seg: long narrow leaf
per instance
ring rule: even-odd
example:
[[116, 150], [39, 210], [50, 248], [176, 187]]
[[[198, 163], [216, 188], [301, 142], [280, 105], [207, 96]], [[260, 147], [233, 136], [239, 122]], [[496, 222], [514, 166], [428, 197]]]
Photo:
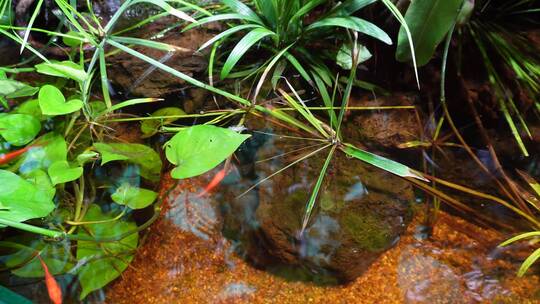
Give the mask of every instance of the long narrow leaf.
[[336, 148], [336, 145], [333, 145], [327, 157], [319, 174], [318, 178], [306, 207], [306, 210], [304, 216], [302, 226], [301, 233], [302, 235], [309, 222], [310, 217], [319, 193], [327, 170]]
[[540, 248], [538, 248], [523, 262], [518, 271], [518, 277], [522, 277], [526, 272], [532, 265], [534, 263], [540, 258]]
[[392, 45], [392, 40], [384, 31], [374, 24], [370, 22], [356, 17], [349, 16], [347, 17], [331, 17], [323, 19], [312, 24], [306, 28], [306, 31], [314, 30], [314, 29], [322, 27], [340, 27], [353, 30], [367, 35], [377, 39], [387, 44]]
[[35, 21], [41, 9], [42, 3], [43, 5], [43, 0], [39, 0], [37, 3], [35, 8], [26, 28], [23, 40], [22, 41], [20, 51], [21, 55], [25, 47], [28, 39], [32, 28]]
[[224, 38], [242, 30], [261, 27], [260, 25], [246, 24], [248, 25], [239, 25], [231, 28], [222, 32], [215, 36], [211, 39], [204, 43], [198, 50], [199, 51], [200, 51], [211, 45], [217, 41], [218, 41]]
[[246, 5], [240, 1], [238, 0], [222, 0], [222, 2], [234, 11], [239, 14], [245, 17], [245, 19], [261, 24], [261, 25], [264, 24], [257, 14]]
[[253, 45], [262, 39], [266, 37], [271, 35], [275, 35], [273, 32], [265, 28], [256, 28], [243, 37], [234, 48], [229, 55], [225, 63], [221, 72], [221, 78], [223, 79], [227, 78], [227, 77], [230, 72], [241, 58]]
[[350, 144], [345, 144], [342, 150], [347, 154], [358, 159], [396, 175], [402, 177], [410, 177], [425, 181], [429, 181], [408, 167], [402, 164], [384, 157], [365, 151], [354, 146]]

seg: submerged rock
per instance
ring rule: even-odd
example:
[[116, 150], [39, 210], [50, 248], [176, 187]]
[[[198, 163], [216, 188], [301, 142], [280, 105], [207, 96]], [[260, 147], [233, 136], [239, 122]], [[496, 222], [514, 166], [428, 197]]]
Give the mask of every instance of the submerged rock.
[[[314, 280], [320, 283], [347, 282], [359, 276], [385, 251], [395, 245], [406, 228], [412, 216], [409, 204], [413, 199], [413, 190], [407, 182], [391, 174], [346, 156], [341, 152], [336, 152], [325, 178], [316, 206], [304, 233], [300, 235], [305, 209], [326, 154], [322, 153], [308, 159], [261, 184], [258, 191], [254, 190], [239, 198], [223, 199], [225, 207], [224, 229], [228, 236], [241, 240], [246, 257], [256, 265], [295, 279]], [[258, 163], [254, 168], [261, 179], [271, 174], [290, 161], [275, 160]], [[259, 159], [266, 158], [263, 154], [276, 155], [287, 151], [268, 143], [259, 154]], [[236, 181], [221, 193], [238, 193], [247, 187]]]

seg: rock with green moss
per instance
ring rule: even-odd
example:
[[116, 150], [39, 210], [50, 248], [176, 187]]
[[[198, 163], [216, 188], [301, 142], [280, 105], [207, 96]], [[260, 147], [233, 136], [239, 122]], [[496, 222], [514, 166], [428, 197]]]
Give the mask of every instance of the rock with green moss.
[[[261, 261], [261, 256], [268, 255], [272, 257], [274, 262], [291, 266], [295, 268], [303, 268], [317, 274], [328, 274], [343, 282], [351, 281], [360, 275], [384, 252], [396, 244], [411, 218], [410, 204], [413, 199], [412, 187], [405, 181], [391, 174], [358, 161], [337, 153], [329, 168], [315, 208], [305, 232], [300, 234], [301, 226], [307, 202], [324, 159], [324, 155], [316, 156], [307, 160], [266, 182], [259, 189], [259, 205], [255, 214], [257, 224], [255, 232], [251, 234], [253, 246], [246, 252], [256, 261]], [[261, 164], [256, 167], [260, 175], [270, 175], [278, 164]]]

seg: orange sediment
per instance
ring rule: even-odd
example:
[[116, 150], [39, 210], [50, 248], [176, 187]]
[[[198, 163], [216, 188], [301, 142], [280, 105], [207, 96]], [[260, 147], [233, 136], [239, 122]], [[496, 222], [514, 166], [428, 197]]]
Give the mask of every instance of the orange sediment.
[[[517, 258], [501, 248], [495, 251], [496, 246], [504, 237], [494, 230], [484, 229], [445, 213], [441, 213], [439, 222], [435, 227], [431, 239], [418, 241], [414, 236], [417, 220], [410, 225], [408, 230], [396, 246], [386, 252], [360, 277], [353, 282], [343, 286], [318, 286], [312, 283], [292, 282], [253, 267], [233, 252], [230, 241], [222, 236], [218, 228], [204, 230], [210, 236], [206, 240], [194, 234], [182, 230], [169, 220], [163, 219], [151, 228], [147, 239], [138, 252], [131, 267], [109, 289], [106, 296], [109, 303], [323, 303], [538, 303], [539, 277], [533, 274], [519, 279], [514, 273], [527, 252]], [[458, 231], [451, 227], [462, 227]]]

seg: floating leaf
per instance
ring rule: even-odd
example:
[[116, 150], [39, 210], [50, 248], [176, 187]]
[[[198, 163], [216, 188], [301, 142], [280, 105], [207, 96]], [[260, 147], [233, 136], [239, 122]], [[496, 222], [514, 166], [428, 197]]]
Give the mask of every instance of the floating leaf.
[[41, 125], [38, 119], [30, 115], [22, 114], [5, 114], [0, 116], [0, 134], [6, 141], [15, 146], [22, 146], [27, 144], [33, 140], [37, 135], [41, 129]]
[[[85, 298], [90, 292], [100, 289], [121, 275], [132, 260], [134, 251], [137, 247], [138, 241], [138, 234], [134, 233], [119, 241], [102, 243], [87, 241], [79, 241], [77, 245], [77, 250], [76, 257], [79, 262], [86, 258], [90, 261], [82, 266], [78, 273], [79, 280], [82, 286], [81, 300]], [[98, 238], [111, 237], [117, 237], [134, 230], [137, 226], [133, 222], [119, 221], [109, 221], [109, 222], [85, 225], [83, 229], [78, 230], [79, 235], [87, 237], [89, 236]], [[84, 217], [84, 221], [97, 221], [112, 220], [114, 216], [102, 213], [99, 207], [93, 203]]]
[[167, 125], [179, 119], [177, 118], [165, 118], [159, 119], [157, 117], [187, 115], [182, 109], [175, 107], [166, 107], [158, 110], [151, 114], [151, 117], [156, 117], [156, 119], [144, 120], [141, 125], [141, 130], [143, 134], [142, 138], [146, 138], [152, 136], [158, 132], [160, 126]]
[[240, 134], [229, 129], [208, 125], [198, 125], [184, 129], [177, 133], [170, 141], [166, 143], [166, 158], [173, 164], [177, 166], [171, 173], [172, 177], [178, 179], [193, 177], [204, 173], [214, 168], [232, 154], [251, 135]]
[[81, 176], [83, 172], [83, 168], [79, 167], [71, 168], [67, 161], [58, 161], [50, 165], [48, 169], [48, 173], [50, 177], [51, 181], [53, 185], [61, 184], [76, 180]]
[[147, 207], [155, 201], [157, 197], [157, 193], [153, 191], [145, 189], [132, 186], [127, 183], [121, 184], [121, 186], [117, 188], [116, 192], [111, 195], [113, 201], [121, 205], [126, 205], [133, 209], [141, 209]]
[[50, 85], [46, 85], [40, 88], [39, 95], [39, 104], [41, 108], [43, 114], [48, 115], [54, 116], [59, 115], [63, 115], [75, 112], [79, 110], [83, 107], [83, 102], [78, 99], [74, 99], [66, 102], [65, 97], [59, 89], [54, 86]]
[[159, 180], [161, 171], [162, 162], [158, 154], [151, 148], [142, 144], [122, 143], [95, 143], [94, 146], [97, 151], [101, 154], [101, 164], [103, 165], [113, 161], [123, 160], [139, 165], [141, 169], [141, 176], [147, 179], [154, 181]]
[[18, 222], [25, 221], [29, 219], [45, 217], [53, 210], [55, 206], [52, 200], [51, 191], [45, 191], [25, 180], [16, 174], [5, 170], [0, 170], [0, 200], [4, 206], [10, 208], [7, 210], [0, 210], [0, 218]]
[[53, 76], [71, 79], [81, 82], [85, 81], [88, 77], [88, 75], [79, 64], [77, 64], [71, 61], [66, 61], [60, 62], [56, 61], [50, 61], [52, 62], [37, 64], [35, 67], [37, 72], [48, 75]]

